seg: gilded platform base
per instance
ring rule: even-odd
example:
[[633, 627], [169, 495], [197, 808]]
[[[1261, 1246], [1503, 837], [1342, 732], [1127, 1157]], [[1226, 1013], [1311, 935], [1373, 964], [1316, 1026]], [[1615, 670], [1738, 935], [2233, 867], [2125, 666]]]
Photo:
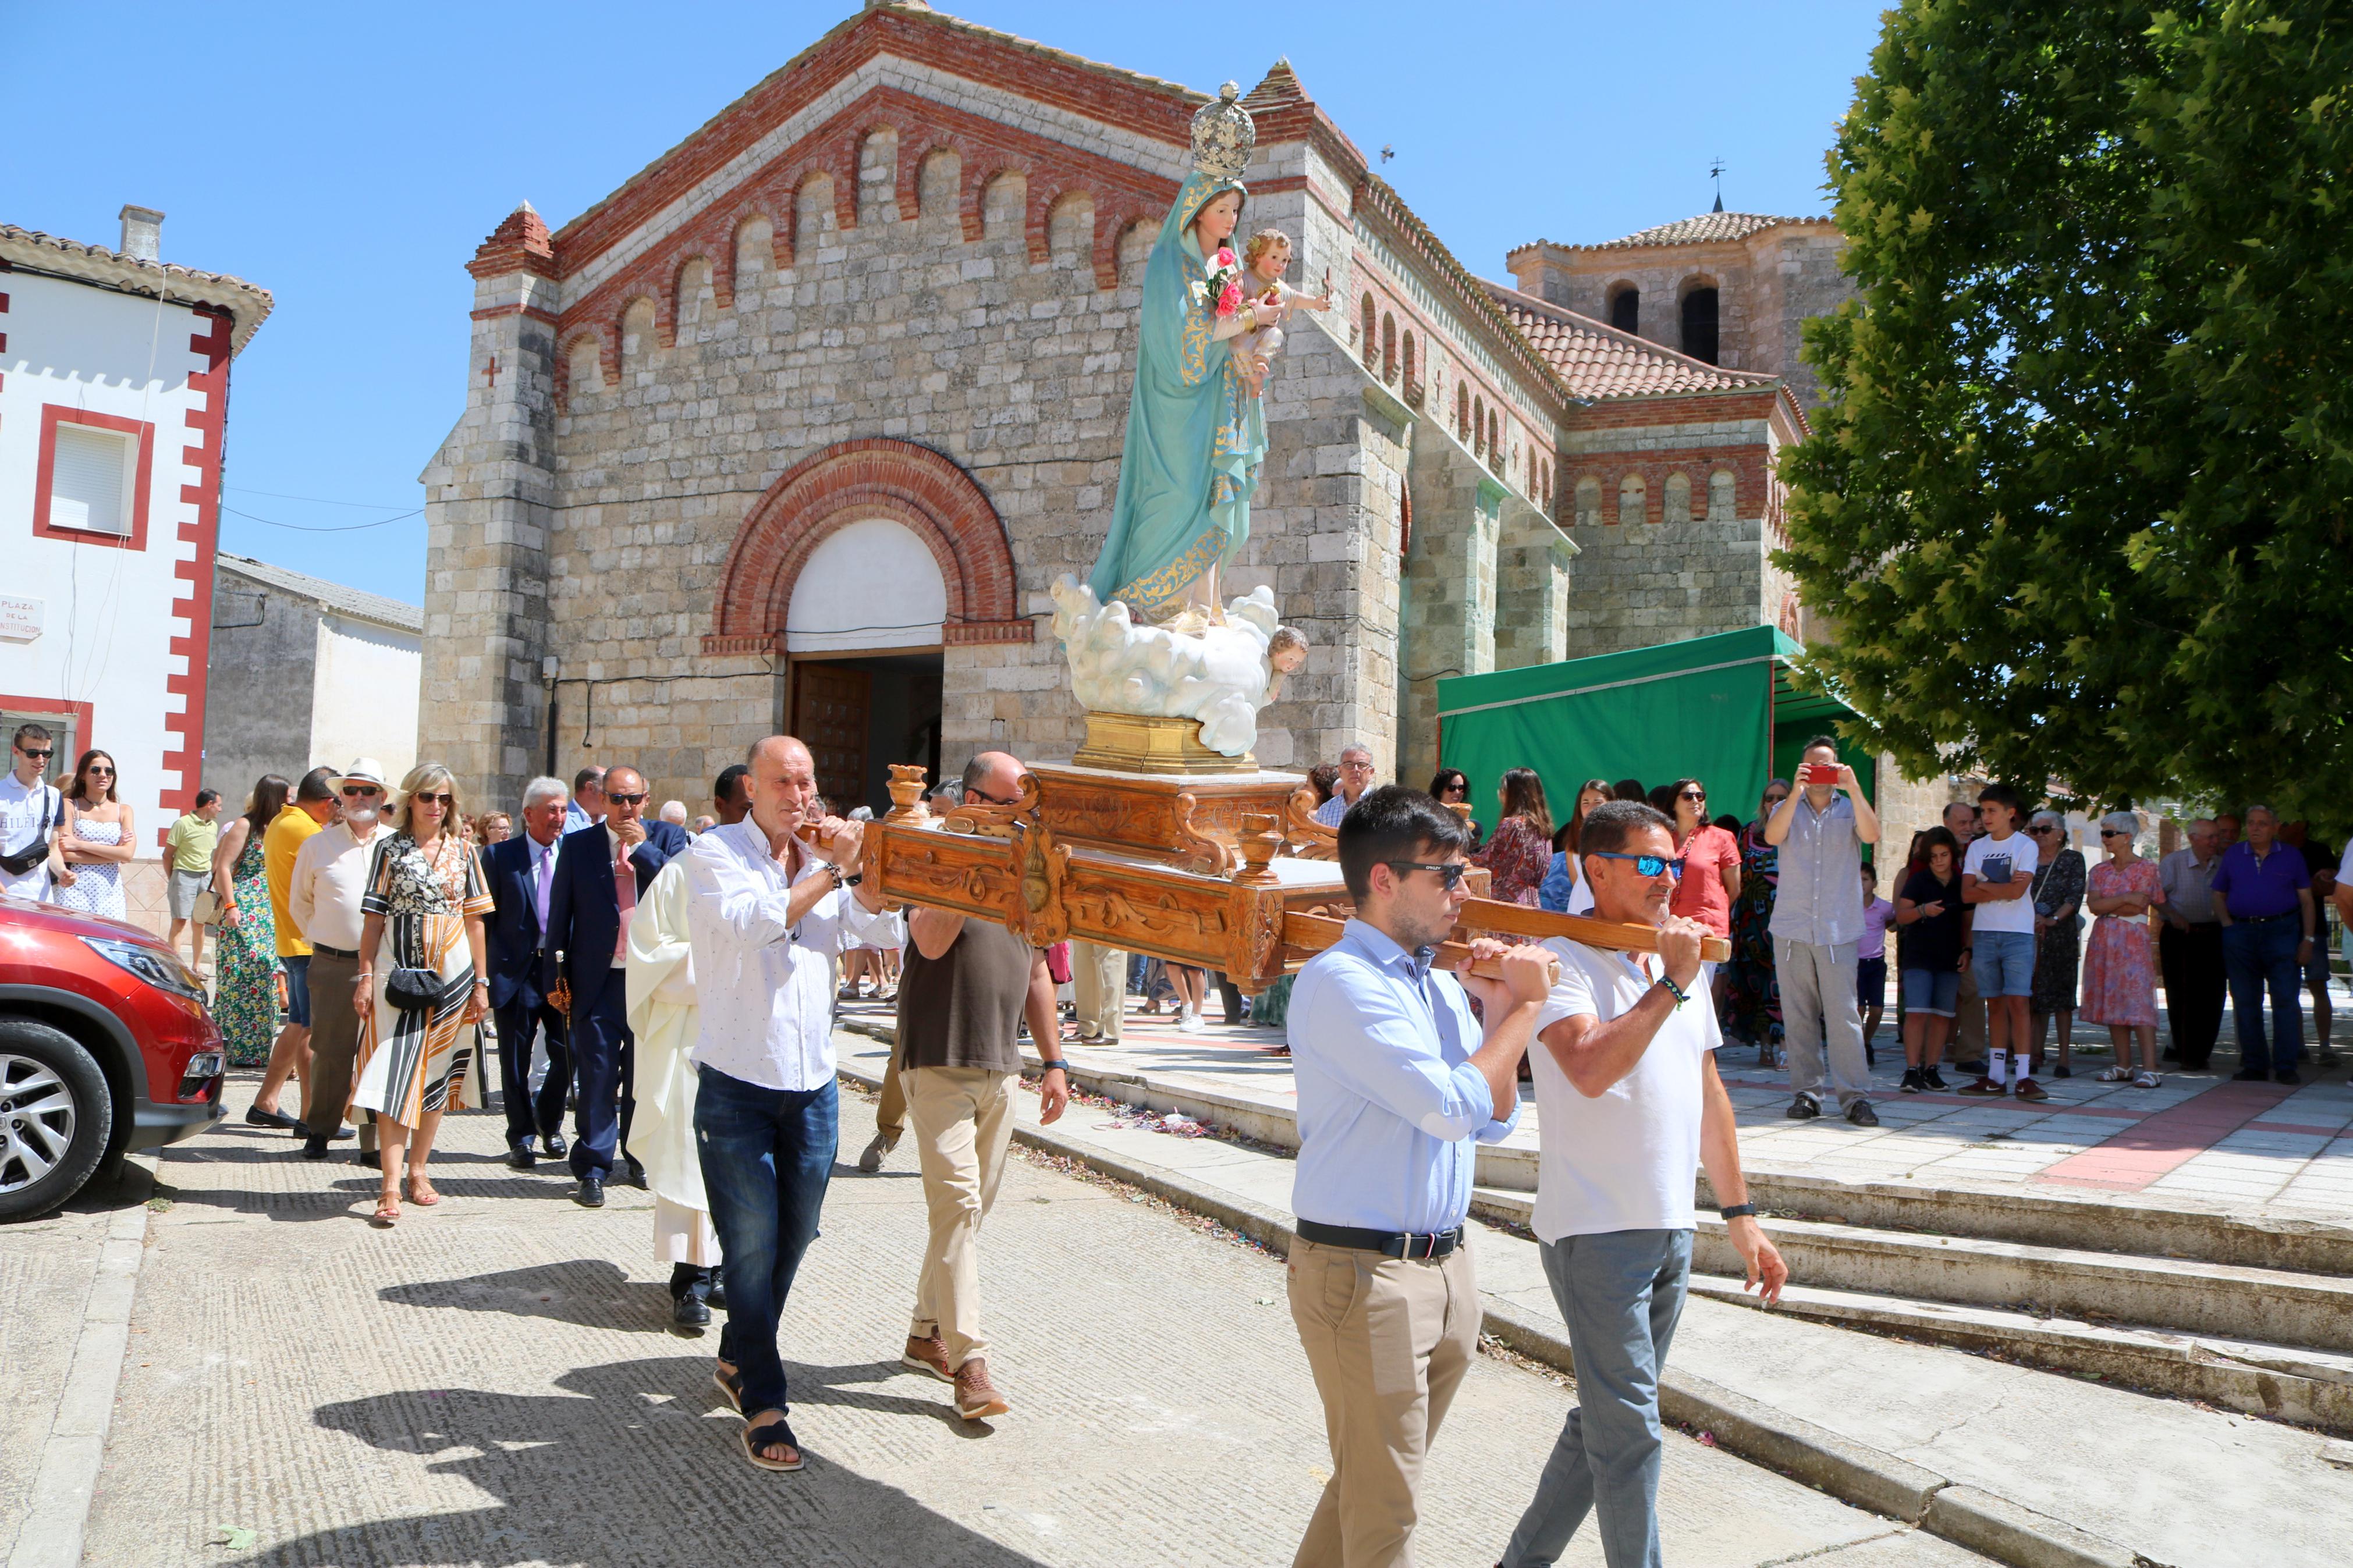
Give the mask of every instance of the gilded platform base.
[[1071, 760], [1074, 765], [1139, 773], [1212, 774], [1256, 772], [1257, 764], [1250, 752], [1235, 758], [1204, 746], [1198, 740], [1199, 722], [1190, 719], [1098, 712], [1087, 711], [1085, 742]]

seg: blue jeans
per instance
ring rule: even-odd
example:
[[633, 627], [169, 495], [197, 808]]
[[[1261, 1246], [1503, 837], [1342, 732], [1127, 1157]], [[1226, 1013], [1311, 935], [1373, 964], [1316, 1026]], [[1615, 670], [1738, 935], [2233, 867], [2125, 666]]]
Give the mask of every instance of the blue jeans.
[[289, 1025], [308, 1028], [312, 1017], [308, 984], [309, 954], [283, 956], [280, 961], [285, 973], [287, 999], [287, 1021]]
[[1502, 1559], [1503, 1568], [1535, 1568], [1555, 1563], [1588, 1511], [1598, 1509], [1604, 1559], [1609, 1568], [1658, 1568], [1662, 1562], [1656, 1505], [1662, 1457], [1657, 1383], [1686, 1294], [1693, 1231], [1650, 1229], [1568, 1237], [1540, 1247], [1545, 1271], [1569, 1332], [1579, 1405], [1572, 1410], [1541, 1474], [1535, 1496], [1521, 1518]]
[[802, 1256], [818, 1232], [818, 1217], [838, 1149], [838, 1085], [831, 1078], [813, 1090], [779, 1090], [755, 1086], [706, 1066], [700, 1068], [694, 1122], [703, 1181], [725, 1263], [728, 1309], [718, 1353], [742, 1374], [744, 1413], [786, 1409], [786, 1380], [777, 1348], [777, 1323]]
[[2034, 934], [2031, 932], [1978, 930], [1974, 937], [1972, 966], [1980, 996], [2031, 996], [2036, 953]]
[[[2221, 931], [2226, 972], [2243, 1069], [2274, 1072], [2293, 1068], [2301, 1054], [2301, 971], [2296, 955], [2301, 938], [2301, 918], [2294, 914], [2266, 919], [2237, 921]], [[2271, 997], [2271, 1029], [2267, 1043], [2263, 1003], [2266, 986]]]

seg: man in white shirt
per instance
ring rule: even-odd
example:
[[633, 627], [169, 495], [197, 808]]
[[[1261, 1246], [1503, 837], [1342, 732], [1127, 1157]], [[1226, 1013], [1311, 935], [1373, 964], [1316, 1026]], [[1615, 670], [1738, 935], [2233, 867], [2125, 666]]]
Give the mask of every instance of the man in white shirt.
[[47, 898], [52, 887], [70, 886], [75, 875], [61, 856], [63, 805], [59, 792], [44, 780], [56, 743], [45, 727], [29, 721], [19, 726], [11, 741], [11, 772], [0, 780], [0, 853], [12, 858], [0, 868], [0, 894], [38, 902]]
[[1658, 1563], [1657, 1503], [1661, 1460], [1658, 1381], [1685, 1294], [1694, 1226], [1694, 1169], [1704, 1164], [1748, 1277], [1768, 1304], [1778, 1300], [1788, 1269], [1757, 1222], [1739, 1163], [1735, 1111], [1715, 1069], [1718, 1024], [1700, 981], [1703, 924], [1668, 912], [1676, 876], [1672, 825], [1643, 802], [1611, 801], [1589, 813], [1580, 831], [1580, 867], [1599, 919], [1658, 928], [1658, 955], [1598, 950], [1556, 937], [1545, 942], [1560, 959], [1561, 976], [1538, 1017], [1539, 1047], [1530, 1051], [1541, 1138], [1539, 1188], [1533, 1218], [1547, 1279], [1570, 1333], [1580, 1406], [1571, 1412], [1502, 1560], [1504, 1568], [1554, 1563], [1588, 1511], [1598, 1511], [1605, 1557], [1612, 1564]]
[[[714, 1379], [748, 1420], [742, 1438], [747, 1459], [765, 1470], [797, 1470], [804, 1459], [787, 1422], [786, 1383], [776, 1340], [780, 1312], [802, 1255], [814, 1235], [839, 1142], [839, 1110], [832, 1026], [838, 955], [852, 946], [902, 946], [904, 922], [881, 911], [879, 892], [857, 873], [863, 826], [818, 814], [813, 760], [800, 741], [778, 734], [757, 742], [747, 756], [750, 816], [696, 838], [685, 855], [691, 889], [689, 919], [701, 1018], [691, 1058], [701, 1069], [693, 1120], [712, 1216], [725, 1258], [729, 1306]], [[818, 830], [816, 845], [803, 843], [794, 831], [806, 823]]]
[[[381, 765], [373, 758], [360, 758], [332, 783], [342, 803], [341, 818], [302, 841], [290, 873], [288, 907], [300, 933], [311, 949], [312, 1016], [311, 1039], [312, 1064], [302, 1158], [323, 1161], [331, 1141], [340, 1136], [350, 1095], [362, 1021], [354, 1005], [364, 917], [362, 907], [375, 845], [394, 831], [381, 817], [387, 790]], [[360, 1163], [375, 1163], [376, 1142], [372, 1111], [361, 1113]]]

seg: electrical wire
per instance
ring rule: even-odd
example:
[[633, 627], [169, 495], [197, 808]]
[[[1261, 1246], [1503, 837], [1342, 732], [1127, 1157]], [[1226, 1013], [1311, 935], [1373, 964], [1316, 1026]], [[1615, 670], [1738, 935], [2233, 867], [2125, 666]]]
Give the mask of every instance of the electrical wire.
[[[419, 515], [426, 509], [419, 507], [396, 516], [359, 524], [325, 527], [289, 524], [261, 518], [222, 502], [219, 510], [247, 520], [282, 530], [317, 533], [333, 533], [362, 531], [376, 528]], [[327, 503], [332, 504], [356, 504], [353, 503]]]

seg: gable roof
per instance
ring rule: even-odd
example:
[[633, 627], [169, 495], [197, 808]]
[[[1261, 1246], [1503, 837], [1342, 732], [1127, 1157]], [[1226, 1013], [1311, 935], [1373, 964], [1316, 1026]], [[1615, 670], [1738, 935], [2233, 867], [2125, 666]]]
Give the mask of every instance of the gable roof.
[[248, 557], [219, 551], [216, 557], [216, 568], [314, 601], [332, 610], [391, 627], [421, 634], [423, 613], [419, 607]]
[[1725, 368], [1673, 351], [1500, 284], [1482, 279], [1483, 287], [1523, 335], [1576, 395], [1584, 399], [1773, 389], [1781, 385], [1779, 377], [1765, 373]]
[[6, 224], [0, 224], [0, 261], [9, 266], [184, 305], [210, 306], [231, 315], [231, 355], [238, 353], [272, 310], [273, 298], [267, 289], [232, 276], [202, 271], [174, 264], [138, 258], [109, 249]]

